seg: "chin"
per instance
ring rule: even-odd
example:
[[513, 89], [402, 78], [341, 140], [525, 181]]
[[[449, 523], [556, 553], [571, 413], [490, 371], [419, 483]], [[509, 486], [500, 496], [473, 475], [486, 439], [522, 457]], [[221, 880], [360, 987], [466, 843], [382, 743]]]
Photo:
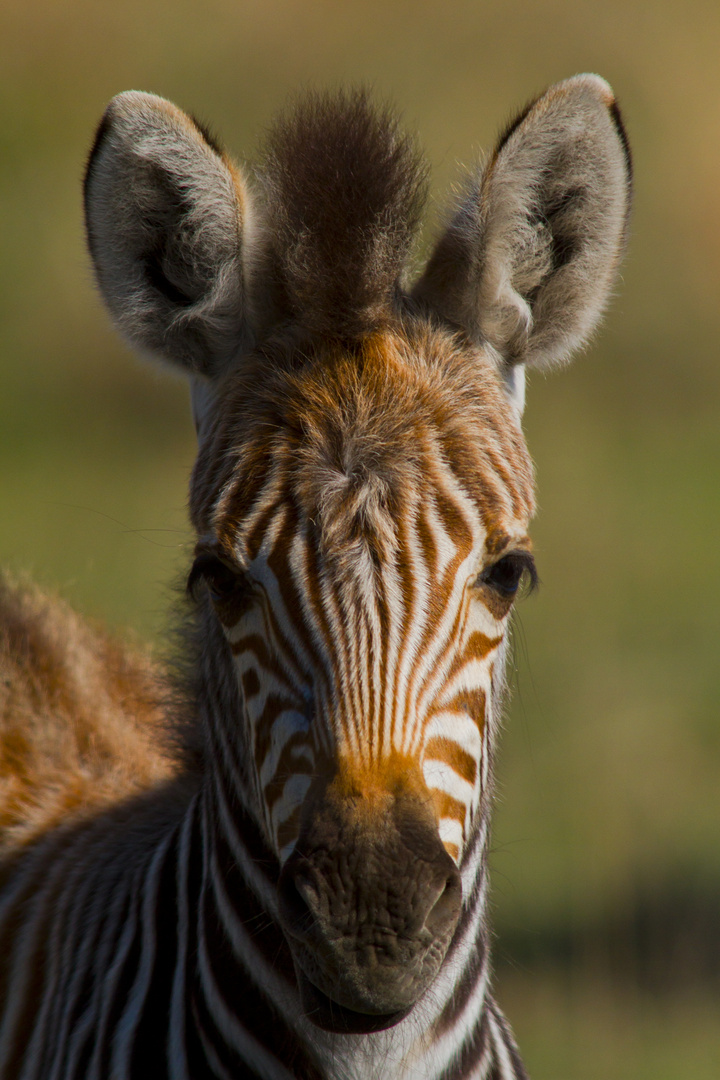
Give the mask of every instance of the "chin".
[[413, 1005], [401, 1010], [388, 1013], [368, 1013], [354, 1010], [336, 1002], [313, 984], [303, 972], [298, 971], [298, 982], [302, 1004], [306, 1017], [316, 1026], [326, 1031], [342, 1034], [366, 1034], [381, 1031], [392, 1027], [400, 1022], [412, 1011]]

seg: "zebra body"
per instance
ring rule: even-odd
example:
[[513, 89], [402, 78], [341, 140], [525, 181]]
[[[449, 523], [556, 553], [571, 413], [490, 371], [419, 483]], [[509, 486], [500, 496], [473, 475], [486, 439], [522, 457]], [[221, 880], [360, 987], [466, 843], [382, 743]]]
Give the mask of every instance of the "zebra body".
[[[310, 98], [271, 133], [256, 193], [206, 131], [168, 101], [131, 92], [113, 100], [100, 127], [85, 177], [88, 238], [101, 290], [120, 328], [135, 344], [179, 365], [190, 375], [199, 449], [190, 489], [190, 511], [198, 542], [188, 584], [187, 668], [191, 676], [166, 709], [174, 746], [164, 775], [44, 829], [15, 824], [0, 873], [0, 1079], [7, 1080], [261, 1078], [265, 1080], [515, 1080], [525, 1076], [514, 1042], [492, 995], [485, 910], [492, 764], [501, 708], [509, 615], [522, 578], [536, 575], [527, 528], [534, 509], [532, 468], [520, 427], [525, 367], [560, 361], [588, 336], [602, 310], [624, 242], [630, 184], [626, 139], [610, 89], [598, 76], [579, 76], [550, 89], [508, 128], [482, 172], [473, 178], [419, 280], [408, 290], [403, 273], [422, 205], [425, 167], [390, 115], [373, 111], [364, 94]], [[5, 664], [20, 682], [42, 637], [9, 606]]]

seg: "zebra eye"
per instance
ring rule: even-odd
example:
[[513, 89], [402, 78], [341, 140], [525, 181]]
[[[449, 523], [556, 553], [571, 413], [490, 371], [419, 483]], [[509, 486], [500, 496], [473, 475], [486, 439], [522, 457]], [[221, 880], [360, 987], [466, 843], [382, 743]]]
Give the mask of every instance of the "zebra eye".
[[530, 552], [520, 551], [510, 553], [499, 560], [480, 574], [478, 582], [489, 586], [502, 596], [506, 598], [514, 597], [525, 574], [529, 579], [531, 592], [537, 585], [539, 580], [534, 560]]
[[239, 570], [232, 568], [215, 555], [208, 553], [203, 553], [196, 557], [190, 572], [187, 583], [187, 591], [195, 597], [198, 584], [201, 580], [205, 582], [211, 597], [217, 603], [222, 603], [232, 599], [243, 590], [244, 579]]

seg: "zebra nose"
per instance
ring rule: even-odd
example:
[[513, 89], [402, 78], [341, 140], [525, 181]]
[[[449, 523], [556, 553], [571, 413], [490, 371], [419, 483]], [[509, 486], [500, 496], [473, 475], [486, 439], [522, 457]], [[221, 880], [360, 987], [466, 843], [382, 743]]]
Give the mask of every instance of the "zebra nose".
[[440, 882], [435, 895], [428, 894], [428, 909], [424, 919], [424, 926], [435, 938], [442, 937], [448, 924], [454, 924], [459, 913], [462, 901], [462, 882], [460, 873], [454, 864], [447, 871], [444, 881]]
[[[371, 1016], [397, 1015], [411, 1008], [436, 975], [454, 933], [463, 899], [460, 873], [441, 843], [434, 822], [410, 812], [415, 808], [406, 806], [368, 829], [366, 821], [361, 828], [355, 816], [327, 804], [319, 807], [282, 870], [278, 884], [280, 919], [301, 975], [312, 983], [313, 987], [342, 1008]], [[311, 1017], [317, 1021], [317, 999]]]
[[[339, 930], [353, 933], [366, 928], [376, 919], [379, 924], [402, 921], [405, 934], [430, 933], [433, 937], [442, 936], [447, 925], [457, 919], [462, 899], [461, 875], [442, 846], [438, 846], [434, 860], [428, 860], [427, 852], [403, 867], [393, 851], [381, 873], [371, 862], [384, 862], [382, 857], [366, 861], [358, 852], [357, 879], [348, 874], [353, 858], [343, 851], [335, 852], [336, 858], [327, 859], [328, 853], [295, 851], [280, 874], [279, 887], [280, 914], [285, 927], [300, 939], [316, 937], [318, 923], [333, 922]], [[398, 891], [398, 877], [406, 883], [406, 889]]]
[[[319, 922], [326, 922], [330, 913], [330, 898], [309, 872], [305, 859], [298, 866], [291, 864], [282, 872], [279, 884], [280, 913], [284, 924], [297, 939], [308, 939], [316, 936], [316, 927]], [[438, 875], [418, 888], [411, 916], [408, 920], [407, 929], [410, 933], [428, 932], [433, 938], [442, 937], [446, 926], [455, 920], [461, 905], [462, 895], [461, 877], [456, 867], [442, 866]], [[381, 888], [376, 884], [371, 900], [380, 901]], [[363, 914], [360, 910], [357, 921], [361, 920]], [[367, 905], [362, 905], [367, 915]]]

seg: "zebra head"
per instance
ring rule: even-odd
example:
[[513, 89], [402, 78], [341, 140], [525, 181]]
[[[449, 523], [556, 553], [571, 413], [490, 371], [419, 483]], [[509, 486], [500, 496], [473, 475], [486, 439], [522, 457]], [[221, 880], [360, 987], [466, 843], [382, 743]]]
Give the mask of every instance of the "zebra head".
[[278, 909], [308, 1014], [323, 1026], [366, 1032], [394, 1023], [414, 1007], [446, 961], [461, 915], [484, 875], [490, 767], [501, 694], [508, 618], [523, 579], [536, 580], [528, 528], [533, 509], [533, 471], [520, 427], [525, 367], [560, 363], [587, 338], [602, 312], [623, 243], [628, 205], [630, 159], [610, 87], [596, 76], [580, 76], [552, 88], [510, 125], [484, 166], [470, 179], [420, 278], [410, 287], [405, 275], [426, 189], [423, 161], [390, 114], [373, 110], [363, 93], [307, 99], [272, 131], [254, 190], [203, 128], [165, 100], [137, 92], [119, 95], [106, 112], [88, 168], [86, 199], [89, 240], [101, 289], [118, 325], [133, 343], [185, 368], [191, 377], [199, 448], [189, 502], [198, 540], [191, 576], [216, 705], [208, 717], [209, 771], [228, 815], [237, 802], [253, 817], [279, 862]]

